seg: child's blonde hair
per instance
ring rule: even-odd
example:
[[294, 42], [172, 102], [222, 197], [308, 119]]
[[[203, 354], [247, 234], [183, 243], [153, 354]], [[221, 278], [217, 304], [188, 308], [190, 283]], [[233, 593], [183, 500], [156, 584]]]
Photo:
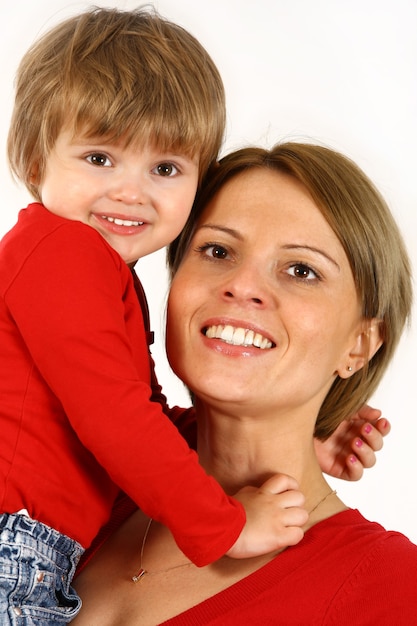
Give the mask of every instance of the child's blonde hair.
[[47, 157], [62, 129], [105, 140], [141, 146], [148, 143], [157, 149], [178, 151], [199, 159], [200, 179], [217, 156], [222, 142], [225, 124], [225, 105], [223, 84], [217, 68], [206, 51], [194, 37], [181, 27], [158, 15], [154, 10], [142, 8], [130, 11], [94, 7], [57, 25], [38, 40], [23, 57], [17, 72], [15, 104], [8, 139], [8, 156], [12, 173], [24, 183], [34, 197], [39, 200], [38, 186], [42, 179]]

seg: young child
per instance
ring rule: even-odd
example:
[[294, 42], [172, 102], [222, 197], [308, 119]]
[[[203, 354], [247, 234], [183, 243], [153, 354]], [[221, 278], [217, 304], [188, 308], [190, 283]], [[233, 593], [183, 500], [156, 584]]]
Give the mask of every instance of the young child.
[[[149, 12], [94, 9], [66, 21], [51, 30], [27, 52], [18, 70], [15, 105], [9, 137], [9, 156], [12, 170], [37, 200], [20, 213], [17, 225], [3, 238], [0, 251], [1, 435], [0, 447], [2, 554], [3, 579], [0, 606], [2, 614], [32, 616], [50, 624], [60, 610], [70, 621], [80, 605], [69, 586], [77, 560], [106, 520], [120, 487], [147, 513], [170, 526], [182, 551], [199, 566], [215, 560], [236, 545], [232, 557], [268, 550], [270, 541], [283, 545], [294, 540], [286, 535], [287, 519], [279, 514], [280, 505], [269, 492], [242, 492], [241, 502], [226, 495], [215, 481], [206, 475], [173, 424], [164, 417], [160, 402], [151, 402], [152, 393], [160, 399], [146, 340], [146, 305], [141, 293], [142, 312], [135, 290], [141, 288], [130, 269], [139, 258], [167, 245], [178, 235], [189, 214], [200, 177], [218, 154], [224, 129], [224, 93], [219, 73], [205, 51], [189, 33]], [[304, 523], [304, 511], [295, 507], [287, 520], [290, 526]], [[302, 495], [298, 494], [294, 504], [302, 506]], [[171, 411], [174, 422], [180, 411]]]
[[0, 243], [0, 533], [0, 613], [13, 622], [22, 615], [28, 624], [62, 624], [74, 618], [81, 604], [70, 585], [78, 559], [107, 520], [120, 489], [149, 515], [169, 526], [181, 550], [198, 565], [208, 564], [226, 553], [238, 559], [299, 542], [306, 517], [298, 487], [290, 478], [274, 477], [260, 490], [246, 488], [231, 498], [200, 467], [196, 457], [176, 429], [187, 413], [177, 408], [169, 410], [156, 380], [148, 345], [150, 338], [146, 301], [139, 281], [132, 269], [138, 259], [167, 245], [178, 235], [188, 217], [199, 181], [219, 152], [225, 117], [223, 86], [216, 68], [204, 49], [188, 32], [151, 12], [93, 8], [58, 25], [41, 38], [25, 55], [18, 70], [15, 105], [7, 144], [12, 172], [25, 184], [36, 201], [20, 212], [18, 222]]

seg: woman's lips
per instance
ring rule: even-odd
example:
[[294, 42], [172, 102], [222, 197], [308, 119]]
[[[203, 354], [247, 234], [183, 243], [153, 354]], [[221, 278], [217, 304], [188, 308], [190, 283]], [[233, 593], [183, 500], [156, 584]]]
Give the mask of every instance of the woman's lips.
[[228, 344], [237, 346], [254, 347], [264, 350], [273, 348], [275, 345], [272, 341], [258, 332], [253, 330], [238, 326], [234, 326], [230, 324], [220, 324], [216, 325], [211, 325], [203, 328], [203, 334], [209, 339], [218, 339]]

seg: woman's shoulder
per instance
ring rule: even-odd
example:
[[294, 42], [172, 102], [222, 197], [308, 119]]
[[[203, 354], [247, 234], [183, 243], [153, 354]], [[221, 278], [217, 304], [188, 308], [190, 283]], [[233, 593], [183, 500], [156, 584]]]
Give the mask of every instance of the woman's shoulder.
[[392, 554], [398, 551], [409, 553], [411, 559], [417, 559], [417, 546], [413, 543], [403, 534], [397, 531], [385, 529], [380, 523], [368, 520], [357, 509], [348, 509], [320, 522], [310, 530], [312, 542], [324, 540], [331, 543], [335, 549], [339, 547], [342, 552], [355, 544], [357, 552], [366, 551], [368, 555], [373, 546], [376, 550], [380, 546], [384, 553]]
[[[279, 575], [276, 579], [277, 588], [289, 599], [293, 589], [298, 589], [293, 598], [294, 602], [300, 594], [309, 601], [315, 615], [321, 615], [321, 624], [361, 624], [377, 625], [395, 624], [401, 626], [411, 624], [417, 613], [417, 598], [415, 580], [417, 569], [417, 546], [401, 533], [385, 529], [381, 524], [366, 519], [358, 510], [347, 509], [320, 522], [307, 531], [303, 540], [296, 546], [284, 552], [275, 559], [275, 564], [271, 564]], [[284, 571], [287, 578], [282, 578]]]
[[[379, 584], [381, 588], [390, 589], [390, 596], [396, 588], [403, 598], [410, 590], [410, 571], [417, 572], [417, 546], [399, 531], [385, 529], [380, 523], [367, 520], [357, 509], [349, 509], [322, 521], [311, 529], [311, 536], [306, 532], [306, 538], [310, 545], [310, 549], [316, 549], [328, 569], [344, 579], [343, 588], [360, 588], [361, 598], [364, 587], [369, 586], [374, 596], [373, 584]], [[413, 578], [413, 594], [417, 594], [417, 585]], [[417, 606], [417, 595], [415, 601]]]
[[[402, 586], [405, 581], [410, 581], [410, 572], [412, 571], [417, 574], [417, 545], [413, 543], [410, 539], [400, 532], [393, 530], [387, 530], [379, 523], [369, 521], [357, 511], [353, 511], [357, 518], [357, 524], [352, 527], [352, 537], [362, 538], [363, 543], [368, 543], [368, 559], [373, 568], [380, 567], [379, 577], [387, 577], [396, 585]], [[413, 592], [416, 596], [417, 603], [417, 595], [414, 587]]]
[[332, 565], [334, 573], [338, 572], [340, 585], [331, 603], [331, 614], [337, 618], [344, 619], [348, 616], [351, 623], [378, 624], [394, 623], [398, 625], [409, 624], [417, 613], [417, 597], [415, 583], [415, 575], [417, 571], [417, 546], [400, 532], [385, 529], [381, 524], [368, 520], [356, 510], [348, 510], [324, 521], [320, 532], [333, 539], [328, 542], [328, 558]]
[[417, 615], [417, 600], [414, 580], [417, 564], [417, 547], [402, 534], [384, 529], [380, 524], [367, 520], [356, 510], [348, 509], [324, 520], [309, 529], [300, 543], [285, 550], [264, 566], [223, 591], [166, 623], [178, 626], [194, 623], [209, 623], [225, 625], [240, 623], [277, 623], [289, 625], [307, 624], [338, 625], [357, 624], [372, 626], [410, 626]]

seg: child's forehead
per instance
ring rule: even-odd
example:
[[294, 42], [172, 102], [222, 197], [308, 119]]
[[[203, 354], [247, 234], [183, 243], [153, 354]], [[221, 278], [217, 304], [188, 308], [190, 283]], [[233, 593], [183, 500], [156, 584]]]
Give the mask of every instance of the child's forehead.
[[61, 129], [60, 136], [65, 136], [66, 140], [73, 144], [89, 147], [100, 147], [104, 149], [113, 147], [119, 149], [128, 149], [134, 152], [144, 152], [155, 155], [174, 155], [198, 161], [199, 157], [199, 152], [195, 147], [195, 143], [191, 146], [180, 140], [173, 140], [171, 141], [150, 137], [146, 134], [133, 136], [123, 135], [113, 132], [101, 133], [95, 129], [86, 127], [70, 127], [67, 125]]

